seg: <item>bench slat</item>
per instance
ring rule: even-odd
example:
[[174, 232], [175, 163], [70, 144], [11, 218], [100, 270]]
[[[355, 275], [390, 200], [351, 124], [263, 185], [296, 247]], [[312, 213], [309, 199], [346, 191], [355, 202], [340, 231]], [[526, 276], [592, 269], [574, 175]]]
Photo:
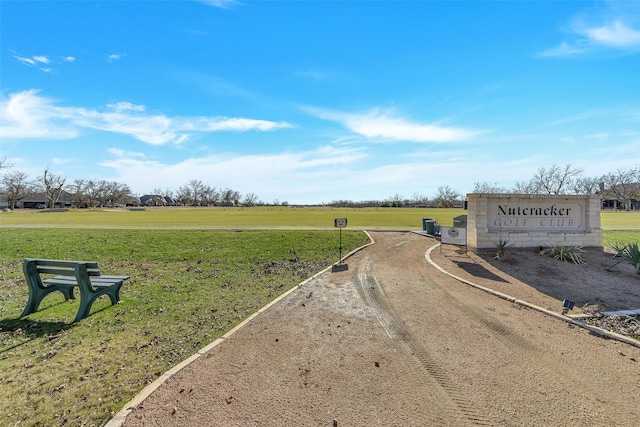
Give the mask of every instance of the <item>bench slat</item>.
[[[101, 284], [110, 283], [114, 283], [126, 280], [130, 278], [129, 276], [98, 276], [94, 277], [89, 277], [92, 284], [96, 283]], [[75, 277], [71, 276], [57, 276], [52, 278], [44, 279], [42, 283], [51, 284], [72, 284], [77, 286], [77, 281]]]
[[[53, 268], [42, 266], [37, 266], [37, 270], [39, 274], [52, 274], [56, 275], [75, 276], [75, 264], [73, 268], [68, 269], [62, 268]], [[86, 272], [91, 276], [99, 276], [101, 275], [99, 270], [91, 269]]]
[[52, 268], [45, 267], [39, 266], [41, 267], [37, 267], [37, 272], [40, 274], [51, 274], [60, 275], [71, 276], [75, 276], [75, 271], [74, 269]]
[[[122, 283], [124, 280], [106, 281], [102, 280], [98, 281], [91, 280], [92, 286], [97, 287], [107, 287], [112, 286], [115, 284]], [[47, 279], [46, 282], [47, 284], [56, 285], [69, 285], [78, 286], [75, 280], [71, 281], [62, 279]]]
[[75, 265], [80, 264], [86, 264], [87, 268], [94, 269], [99, 268], [97, 262], [79, 261], [61, 260], [43, 259], [27, 258], [24, 262], [33, 262], [35, 265], [40, 266], [65, 267], [70, 268], [75, 268]]

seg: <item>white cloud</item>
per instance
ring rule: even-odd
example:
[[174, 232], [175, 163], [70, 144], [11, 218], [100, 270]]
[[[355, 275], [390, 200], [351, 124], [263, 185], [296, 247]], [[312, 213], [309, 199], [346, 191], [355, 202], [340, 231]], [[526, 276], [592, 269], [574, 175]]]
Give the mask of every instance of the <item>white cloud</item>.
[[234, 5], [241, 4], [236, 0], [199, 0], [201, 3], [212, 6], [220, 8], [227, 9]]
[[604, 51], [614, 51], [632, 53], [640, 51], [640, 29], [636, 28], [639, 13], [632, 7], [619, 7], [615, 2], [607, 3], [607, 7], [584, 11], [572, 17], [569, 21], [569, 39], [564, 41], [557, 46], [540, 53], [539, 56], [548, 57], [560, 57], [573, 56]]
[[117, 148], [111, 148], [106, 151], [111, 154], [117, 157], [122, 158], [128, 157], [139, 158], [145, 158], [145, 154], [140, 152], [137, 152], [125, 151], [121, 149]]
[[594, 28], [588, 28], [584, 30], [584, 34], [588, 37], [589, 41], [594, 44], [616, 48], [640, 47], [640, 30], [636, 30], [628, 26], [624, 23], [618, 20], [606, 25]]
[[106, 111], [94, 110], [76, 107], [57, 107], [52, 100], [39, 96], [37, 91], [31, 90], [12, 94], [6, 99], [0, 98], [0, 137], [13, 138], [70, 138], [75, 136], [83, 129], [90, 129], [129, 135], [136, 139], [154, 145], [161, 145], [169, 143], [182, 143], [192, 135], [220, 131], [246, 132], [254, 130], [261, 131], [272, 131], [291, 127], [289, 123], [245, 118], [213, 117], [171, 117], [161, 114], [145, 114], [145, 107], [127, 102], [109, 104]]
[[311, 108], [304, 109], [320, 118], [340, 123], [351, 131], [370, 139], [418, 142], [434, 142], [438, 143], [460, 141], [469, 139], [481, 133], [479, 130], [443, 126], [439, 124], [429, 123], [430, 124], [412, 122], [397, 116], [392, 111], [375, 109], [367, 113], [358, 114], [333, 111]]
[[20, 55], [14, 52], [12, 52], [17, 60], [23, 64], [29, 66], [38, 66], [41, 71], [48, 73], [54, 72], [56, 70], [51, 67], [47, 67], [43, 66], [53, 64], [64, 62], [74, 62], [75, 58], [71, 56], [63, 57], [64, 58], [51, 59], [50, 57], [43, 55], [38, 55], [28, 56]]
[[312, 192], [328, 188], [334, 190], [341, 187], [340, 180], [344, 178], [351, 165], [356, 164], [366, 158], [366, 153], [359, 149], [325, 146], [315, 150], [257, 155], [241, 155], [223, 154], [186, 159], [173, 164], [153, 160], [135, 159], [130, 156], [123, 156], [113, 160], [101, 162], [100, 166], [114, 169], [120, 181], [125, 182], [136, 192], [144, 193], [158, 187], [164, 187], [176, 189], [194, 178], [217, 187], [229, 187], [244, 193], [253, 192], [269, 201], [278, 198], [286, 200], [294, 194], [300, 194], [300, 197], [315, 197]]
[[45, 64], [49, 64], [51, 61], [45, 56], [33, 56], [33, 59], [37, 62]]
[[575, 45], [570, 44], [564, 41], [560, 45], [545, 51], [539, 53], [539, 56], [546, 57], [561, 57], [577, 55], [582, 54], [589, 51], [583, 47]]
[[112, 54], [108, 56], [107, 61], [110, 62], [112, 62], [121, 59], [122, 56], [119, 54]]
[[78, 133], [74, 127], [59, 123], [57, 109], [53, 104], [52, 100], [38, 96], [36, 90], [30, 90], [11, 94], [8, 98], [0, 97], [0, 138], [53, 138], [62, 139], [75, 137]]
[[13, 56], [19, 61], [26, 65], [30, 65], [31, 66], [36, 65], [36, 61], [34, 59], [26, 57], [15, 55]]
[[137, 111], [141, 112], [146, 110], [144, 109], [146, 109], [144, 105], [138, 105], [128, 102], [117, 102], [119, 103], [111, 104], [107, 104], [107, 107], [114, 110], [119, 111]]
[[69, 158], [53, 158], [52, 161], [53, 164], [58, 165], [62, 165], [71, 163], [76, 160], [75, 159]]

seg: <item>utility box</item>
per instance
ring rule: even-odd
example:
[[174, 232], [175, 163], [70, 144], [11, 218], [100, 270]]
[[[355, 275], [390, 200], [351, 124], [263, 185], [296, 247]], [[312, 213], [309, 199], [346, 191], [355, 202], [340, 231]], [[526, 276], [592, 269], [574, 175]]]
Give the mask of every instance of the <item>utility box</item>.
[[460, 228], [466, 228], [467, 226], [467, 215], [459, 215], [461, 216], [454, 217], [453, 220], [453, 227]]
[[436, 221], [434, 220], [429, 219], [425, 221], [425, 230], [427, 234], [431, 235], [435, 235], [436, 233]]

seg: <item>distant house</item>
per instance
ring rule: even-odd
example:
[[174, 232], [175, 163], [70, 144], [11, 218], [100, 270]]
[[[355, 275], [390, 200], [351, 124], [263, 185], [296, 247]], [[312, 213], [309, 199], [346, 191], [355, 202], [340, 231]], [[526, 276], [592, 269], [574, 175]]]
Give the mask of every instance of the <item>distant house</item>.
[[178, 204], [175, 200], [168, 196], [154, 195], [145, 195], [139, 198], [140, 203], [139, 204], [143, 206], [178, 206]]
[[140, 201], [141, 205], [146, 206], [166, 206], [167, 202], [163, 196], [157, 195], [142, 195], [144, 196], [140, 197]]
[[132, 206], [136, 207], [141, 205], [141, 201], [139, 197], [128, 197], [124, 202], [125, 206]]
[[[29, 196], [20, 199], [16, 201], [16, 208], [45, 208], [49, 207], [49, 200], [45, 192], [41, 192], [39, 193], [35, 193]], [[67, 191], [62, 190], [55, 204], [54, 208], [68, 208], [72, 207], [72, 196]]]
[[[640, 210], [640, 183], [632, 183], [626, 185], [624, 189], [615, 187], [611, 189], [600, 192], [600, 196], [602, 197], [602, 209], [627, 210]], [[627, 199], [626, 201], [620, 200], [619, 194], [623, 194]]]

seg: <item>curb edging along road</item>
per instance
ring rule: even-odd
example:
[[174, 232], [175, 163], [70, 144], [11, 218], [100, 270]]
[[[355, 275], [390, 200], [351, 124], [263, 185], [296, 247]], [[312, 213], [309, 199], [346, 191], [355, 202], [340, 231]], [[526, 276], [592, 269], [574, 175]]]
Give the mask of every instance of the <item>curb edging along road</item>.
[[[474, 283], [468, 280], [455, 275], [447, 271], [432, 260], [430, 256], [434, 249], [442, 245], [437, 243], [425, 252], [425, 258], [430, 264], [441, 272], [465, 284], [516, 304], [533, 309], [554, 318], [585, 329], [602, 337], [612, 339], [640, 348], [640, 341], [634, 339], [617, 333], [593, 326], [565, 315], [540, 307], [528, 302]], [[475, 263], [480, 263], [481, 259], [471, 251], [466, 253]]]
[[[193, 355], [171, 368], [151, 383], [144, 388], [132, 399], [125, 404], [121, 410], [117, 412], [115, 416], [105, 424], [105, 427], [121, 427], [124, 423], [127, 416], [135, 411], [140, 404], [163, 384], [173, 376], [192, 363], [219, 345], [224, 342], [254, 319], [298, 289], [314, 279], [318, 276], [332, 269], [334, 265], [331, 265], [300, 283], [267, 304], [241, 322], [229, 331], [206, 346], [200, 349]], [[353, 250], [339, 260], [340, 263], [354, 254], [371, 245], [374, 244], [374, 240], [366, 230], [363, 230], [371, 242]]]

